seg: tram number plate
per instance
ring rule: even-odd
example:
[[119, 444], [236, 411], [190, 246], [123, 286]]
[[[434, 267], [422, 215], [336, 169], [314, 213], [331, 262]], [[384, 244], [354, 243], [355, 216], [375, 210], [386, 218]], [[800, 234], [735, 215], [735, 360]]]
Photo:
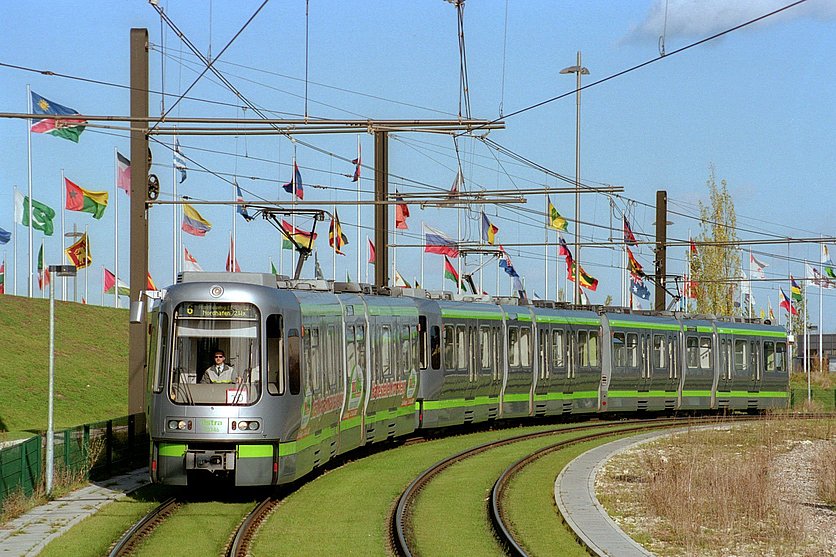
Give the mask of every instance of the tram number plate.
[[196, 433], [227, 433], [228, 419], [224, 418], [198, 418], [196, 421]]

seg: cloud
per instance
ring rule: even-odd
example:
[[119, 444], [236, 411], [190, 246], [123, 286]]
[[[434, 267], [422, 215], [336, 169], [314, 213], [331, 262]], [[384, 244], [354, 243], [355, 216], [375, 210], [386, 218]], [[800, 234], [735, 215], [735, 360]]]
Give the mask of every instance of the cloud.
[[[624, 39], [629, 42], [643, 42], [649, 39], [657, 40], [665, 32], [666, 38], [699, 38], [711, 35], [735, 26], [790, 4], [790, 0], [654, 0], [644, 20], [632, 28]], [[836, 19], [836, 2], [808, 2], [789, 9], [756, 24], [761, 26], [792, 19], [810, 19], [827, 20]], [[664, 20], [667, 7], [667, 21]]]

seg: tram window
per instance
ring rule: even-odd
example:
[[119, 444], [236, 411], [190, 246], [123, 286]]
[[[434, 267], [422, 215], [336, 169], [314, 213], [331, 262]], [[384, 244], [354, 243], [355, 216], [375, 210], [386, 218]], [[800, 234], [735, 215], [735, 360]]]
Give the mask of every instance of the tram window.
[[774, 343], [770, 341], [765, 341], [763, 344], [763, 351], [765, 366], [766, 371], [775, 371], [775, 350]]
[[625, 343], [626, 337], [625, 333], [619, 332], [615, 332], [613, 335], [613, 358], [615, 367], [624, 367], [626, 364], [626, 350]]
[[577, 343], [578, 365], [584, 367], [588, 367], [589, 363], [587, 349], [587, 345], [588, 331], [577, 331]]
[[[168, 356], [168, 341], [169, 339], [168, 324], [169, 319], [167, 314], [161, 312], [156, 333], [159, 333], [159, 347], [157, 357], [153, 360], [148, 360], [156, 363], [154, 381], [154, 392], [161, 392], [163, 387], [163, 380], [167, 368]], [[156, 338], [156, 334], [151, 338]]]
[[745, 340], [738, 340], [740, 339], [734, 341], [734, 369], [737, 371], [743, 371], [747, 369], [748, 358], [747, 357], [747, 344]]
[[266, 323], [267, 363], [266, 375], [268, 393], [275, 395], [280, 395], [284, 393], [284, 350], [282, 333], [283, 329], [283, 319], [281, 315], [275, 314], [268, 316]]
[[288, 387], [291, 395], [297, 395], [300, 393], [301, 379], [300, 360], [301, 340], [298, 329], [293, 328], [288, 330], [287, 348], [288, 352]]
[[410, 327], [410, 335], [411, 357], [409, 368], [410, 371], [414, 370], [418, 367], [419, 363], [419, 348], [421, 344], [420, 339], [420, 335], [417, 327], [414, 328]]
[[391, 380], [392, 376], [391, 349], [391, 333], [390, 328], [387, 324], [381, 327], [379, 349], [380, 363], [379, 367], [380, 377], [383, 380]]
[[508, 330], [508, 356], [509, 366], [514, 367], [519, 367], [520, 363], [519, 329], [516, 327], [510, 327]]
[[712, 342], [710, 337], [701, 337], [700, 340], [699, 357], [700, 365], [700, 369], [707, 370], [711, 369], [712, 365], [712, 359], [711, 355], [712, 347]]
[[638, 367], [638, 335], [635, 333], [628, 333], [626, 336], [626, 363], [627, 367], [634, 368]]
[[399, 374], [399, 377], [407, 377], [413, 366], [411, 355], [410, 326], [404, 324], [401, 328], [401, 332], [402, 332], [400, 341], [401, 353], [400, 369], [403, 373]]
[[355, 328], [352, 326], [346, 326], [345, 331], [346, 361], [347, 370], [346, 368], [349, 386], [347, 390], [349, 390], [352, 383], [362, 372], [357, 367], [357, 352], [355, 342]]
[[775, 370], [779, 372], [785, 372], [787, 368], [786, 367], [786, 355], [787, 349], [786, 344], [782, 342], [778, 342], [775, 346]]
[[759, 352], [757, 344], [755, 341], [750, 341], [750, 368], [753, 378], [760, 378], [760, 371]]
[[321, 376], [322, 370], [320, 358], [320, 340], [319, 329], [314, 327], [307, 327], [303, 339], [305, 362], [305, 372], [307, 383], [311, 390], [318, 393], [321, 389]]
[[699, 368], [699, 339], [696, 337], [686, 337], [686, 357], [687, 367], [692, 368]]
[[497, 381], [501, 379], [503, 372], [504, 359], [503, 358], [503, 349], [501, 344], [502, 336], [499, 328], [494, 328], [492, 332], [492, 344], [494, 353], [493, 368], [493, 380]]
[[532, 350], [531, 341], [531, 330], [527, 327], [520, 327], [520, 363], [522, 367], [531, 367], [531, 354]]
[[588, 342], [588, 360], [590, 366], [595, 367], [599, 365], [599, 340], [598, 331], [589, 331]]
[[653, 366], [657, 369], [665, 369], [667, 366], [667, 358], [665, 338], [661, 335], [654, 335], [653, 340]]
[[539, 350], [540, 352], [538, 361], [540, 378], [544, 379], [549, 377], [549, 361], [548, 352], [550, 344], [549, 331], [546, 329], [541, 329], [541, 335], [539, 341]]
[[468, 365], [466, 335], [466, 329], [464, 325], [458, 325], [456, 328], [456, 368], [460, 369], [464, 369], [468, 367]]
[[480, 327], [480, 355], [481, 367], [484, 371], [491, 367], [493, 361], [492, 354], [492, 340], [491, 329], [488, 327]]
[[358, 366], [360, 367], [361, 373], [364, 373], [367, 366], [366, 359], [366, 349], [365, 326], [361, 325], [356, 328], [356, 340], [357, 358]]
[[720, 341], [719, 353], [720, 361], [720, 371], [722, 379], [732, 379], [732, 374], [731, 369], [733, 358], [731, 355], [733, 342], [722, 339]]
[[444, 328], [444, 365], [446, 369], [455, 369], [456, 365], [455, 358], [455, 328], [447, 324]]
[[670, 338], [668, 341], [668, 350], [670, 355], [669, 366], [669, 378], [673, 379], [678, 377], [678, 352], [676, 348], [676, 344], [674, 339]]
[[329, 392], [334, 394], [337, 390], [337, 383], [338, 373], [341, 367], [339, 363], [341, 358], [335, 357], [339, 344], [337, 341], [337, 333], [334, 325], [327, 326], [327, 339], [326, 350], [327, 358], [326, 371], [328, 382]]
[[432, 369], [436, 370], [441, 367], [441, 343], [440, 326], [431, 326], [429, 338], [430, 346], [430, 361]]
[[564, 331], [560, 330], [552, 330], [552, 340], [551, 359], [553, 368], [562, 368], [565, 364], [565, 352]]
[[419, 316], [418, 332], [419, 336], [418, 341], [418, 348], [420, 364], [420, 369], [427, 369], [428, 365], [427, 342], [428, 342], [427, 321], [426, 316]]

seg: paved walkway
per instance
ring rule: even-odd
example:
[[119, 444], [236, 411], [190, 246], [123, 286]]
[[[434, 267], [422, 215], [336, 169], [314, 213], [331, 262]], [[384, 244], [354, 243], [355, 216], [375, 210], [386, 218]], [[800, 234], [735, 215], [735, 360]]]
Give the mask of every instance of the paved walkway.
[[35, 556], [51, 541], [64, 533], [80, 521], [96, 512], [109, 502], [117, 500], [134, 490], [148, 483], [148, 471], [147, 467], [125, 475], [108, 479], [72, 492], [61, 498], [35, 508], [18, 518], [0, 527], [0, 557]]
[[558, 476], [555, 483], [554, 494], [558, 508], [567, 523], [580, 539], [598, 556], [617, 557], [645, 557], [654, 555], [631, 539], [609, 516], [595, 496], [595, 477], [605, 462], [618, 453], [657, 437], [671, 434], [655, 432], [625, 438], [597, 447], [575, 458]]

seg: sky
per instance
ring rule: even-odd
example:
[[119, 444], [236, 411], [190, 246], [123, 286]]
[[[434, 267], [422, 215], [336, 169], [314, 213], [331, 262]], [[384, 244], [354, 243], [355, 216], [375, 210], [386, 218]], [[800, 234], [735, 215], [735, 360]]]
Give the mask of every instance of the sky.
[[[576, 120], [575, 75], [559, 74], [582, 52], [584, 90], [581, 95], [580, 172], [583, 186], [619, 186], [624, 191], [612, 197], [589, 192], [581, 195], [581, 265], [600, 282], [590, 302], [622, 301], [622, 252], [609, 241], [621, 239], [621, 216], [626, 212], [639, 239], [653, 239], [656, 191], [668, 191], [668, 240], [683, 242], [700, 232], [698, 204], [708, 202], [706, 182], [712, 169], [733, 196], [742, 241], [776, 238], [833, 238], [833, 92], [836, 88], [836, 4], [813, 0], [684, 51], [677, 50], [786, 5], [784, 1], [656, 0], [567, 2], [499, 0], [464, 4], [464, 33], [471, 117], [504, 120], [505, 129], [488, 132], [490, 141], [536, 165], [523, 164], [478, 138], [407, 132], [390, 134], [389, 187], [408, 194], [449, 191], [461, 162], [466, 192], [570, 187], [575, 174]], [[310, 2], [299, 0], [270, 0], [241, 32], [263, 1], [159, 1], [160, 5], [183, 33], [248, 100], [275, 118], [404, 119], [450, 119], [460, 115], [460, 63], [456, 8], [443, 0]], [[85, 114], [129, 115], [129, 33], [132, 26], [149, 29], [150, 114], [162, 113], [160, 90], [166, 92], [165, 109], [195, 81], [203, 66], [146, 1], [47, 2], [38, 10], [16, 2], [6, 7], [8, 26], [0, 37], [0, 113], [27, 113], [27, 85], [39, 95]], [[179, 137], [188, 171], [176, 194], [198, 200], [232, 200], [234, 177], [247, 200], [291, 200], [279, 186], [289, 181], [294, 157], [300, 169], [307, 202], [356, 200], [357, 184], [351, 182], [358, 137], [363, 150], [362, 199], [372, 199], [374, 158], [373, 135], [343, 135]], [[61, 264], [60, 220], [62, 173], [84, 189], [110, 192], [110, 203], [101, 221], [86, 213], [64, 212], [65, 229], [89, 230], [93, 265], [79, 274], [79, 292], [91, 303], [113, 304], [113, 297], [102, 295], [102, 267], [115, 270], [114, 227], [118, 196], [119, 276], [128, 277], [128, 196], [114, 189], [114, 151], [130, 154], [126, 130], [90, 128], [75, 143], [47, 135], [31, 134], [32, 196], [57, 210], [55, 236], [34, 233], [35, 251], [43, 238], [47, 264]], [[525, 204], [476, 206], [467, 211], [410, 205], [409, 229], [392, 238], [394, 267], [410, 283], [417, 280], [429, 289], [454, 288], [442, 278], [443, 257], [422, 252], [422, 221], [462, 241], [479, 242], [481, 209], [499, 229], [497, 240], [509, 252], [530, 296], [556, 298], [556, 287], [565, 288], [565, 263], [556, 259], [556, 232], [544, 229], [546, 195], [528, 194]], [[0, 247], [6, 258], [6, 292], [26, 295], [28, 232], [13, 221], [13, 188], [28, 189], [27, 122], [0, 118], [0, 228], [13, 232], [13, 241]], [[778, 285], [788, 291], [787, 276], [805, 277], [804, 260], [819, 266], [819, 243], [752, 245], [756, 258], [767, 264], [766, 279], [751, 283], [757, 308], [778, 307]], [[271, 261], [289, 275], [290, 251], [280, 260], [280, 234], [265, 221], [237, 219], [237, 258], [243, 271], [268, 272]], [[223, 271], [235, 215], [232, 206], [198, 205], [213, 228], [204, 238], [182, 234], [181, 242], [205, 270]], [[254, 117], [212, 74], [206, 74], [169, 113], [181, 117]], [[325, 278], [358, 279], [357, 211], [351, 206], [337, 210], [349, 242], [334, 266], [327, 222], [317, 224], [317, 251]], [[173, 230], [180, 227], [169, 204], [150, 209], [150, 273], [159, 287], [174, 281]], [[160, 178], [162, 199], [173, 199], [172, 136], [154, 136], [152, 172]], [[492, 260], [484, 259], [481, 280], [484, 291], [508, 295], [511, 283]], [[574, 251], [575, 193], [553, 193], [550, 200], [571, 223], [564, 237]], [[366, 278], [367, 236], [373, 234], [373, 210], [367, 205], [360, 214], [360, 276]], [[685, 273], [685, 247], [668, 250], [668, 273]], [[641, 245], [634, 253], [646, 270], [653, 270], [652, 245]], [[836, 290], [823, 291], [824, 316], [836, 311]], [[811, 322], [818, 323], [819, 289], [810, 289]], [[666, 57], [601, 83], [594, 83], [659, 56], [663, 44]], [[469, 256], [462, 266], [470, 273], [480, 266], [479, 256]], [[313, 277], [314, 265], [309, 261], [302, 276]], [[68, 77], [46, 75], [23, 68], [51, 71]], [[309, 230], [310, 222], [300, 218], [296, 225]], [[836, 330], [825, 318], [824, 331]]]

